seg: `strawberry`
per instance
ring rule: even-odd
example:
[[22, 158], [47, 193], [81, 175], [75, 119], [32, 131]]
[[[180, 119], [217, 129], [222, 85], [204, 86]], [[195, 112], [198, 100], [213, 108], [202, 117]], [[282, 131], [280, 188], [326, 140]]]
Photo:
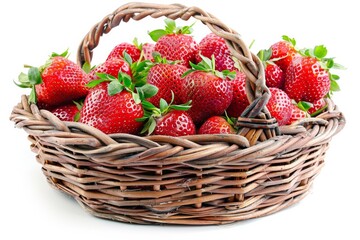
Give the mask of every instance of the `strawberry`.
[[172, 97], [169, 105], [164, 99], [160, 99], [159, 104], [160, 108], [155, 107], [154, 105], [147, 101], [142, 101], [146, 112], [144, 117], [137, 121], [146, 121], [143, 129], [140, 133], [145, 133], [157, 135], [182, 136], [188, 135], [192, 135], [196, 133], [196, 129], [194, 124], [189, 114], [186, 112], [190, 107], [191, 102], [179, 105], [173, 105], [174, 98], [174, 94], [172, 92]]
[[249, 102], [247, 98], [245, 88], [246, 76], [243, 72], [237, 71], [236, 72], [236, 78], [231, 81], [230, 82], [233, 88], [233, 97], [231, 103], [227, 109], [227, 114], [231, 117], [239, 117], [245, 109], [249, 104]]
[[272, 61], [270, 61], [270, 58], [272, 54], [272, 50], [260, 50], [257, 54], [259, 58], [263, 63], [265, 67], [265, 73], [266, 85], [269, 87], [274, 87], [282, 89], [284, 84], [285, 79], [285, 75], [282, 69]]
[[195, 56], [197, 52], [198, 46], [196, 42], [193, 37], [186, 34], [191, 34], [192, 30], [191, 26], [177, 27], [174, 20], [169, 19], [165, 19], [166, 26], [165, 30], [161, 29], [155, 30], [149, 33], [150, 37], [156, 42], [155, 47], [155, 51], [160, 53], [162, 57], [172, 61], [179, 61], [179, 64], [189, 67], [189, 61], [195, 62]]
[[68, 52], [66, 50], [64, 53], [60, 54], [53, 53], [48, 61], [42, 66], [38, 68], [34, 67], [30, 67], [27, 75], [22, 72], [19, 76], [19, 83], [15, 83], [19, 86], [26, 88], [32, 88], [29, 99], [30, 103], [37, 103], [42, 106], [47, 106], [45, 107], [50, 108], [87, 96], [88, 90], [85, 86], [89, 79], [86, 73], [75, 63], [67, 59]]
[[80, 113], [82, 106], [82, 105], [76, 102], [75, 102], [60, 106], [50, 111], [62, 121], [78, 121], [80, 117]]
[[200, 42], [198, 48], [198, 53], [196, 56], [196, 62], [198, 63], [202, 61], [201, 55], [211, 59], [211, 56], [214, 55], [215, 57], [215, 69], [219, 71], [228, 70], [235, 70], [235, 63], [233, 59], [232, 58], [231, 53], [228, 46], [227, 46], [225, 41], [224, 38], [222, 38], [213, 33], [210, 33], [204, 37]]
[[121, 133], [138, 134], [143, 124], [136, 119], [144, 117], [144, 111], [141, 102], [142, 101], [141, 96], [145, 97], [152, 97], [157, 91], [149, 91], [145, 90], [145, 87], [149, 88], [150, 85], [145, 85], [141, 88], [137, 89], [140, 94], [134, 92], [134, 86], [129, 75], [120, 72], [118, 78], [116, 78], [111, 75], [103, 73], [97, 73], [98, 79], [91, 82], [88, 85], [91, 89], [84, 102], [81, 112], [80, 122], [84, 123], [99, 129], [107, 134], [114, 133]]
[[184, 79], [182, 83], [184, 92], [186, 93], [182, 102], [192, 101], [192, 106], [188, 111], [195, 124], [199, 125], [200, 124], [210, 117], [216, 115], [222, 115], [231, 103], [233, 96], [233, 91], [231, 83], [226, 78], [226, 76], [235, 77], [235, 72], [224, 71], [222, 72], [215, 70], [214, 57], [211, 60], [202, 56], [204, 60], [197, 65], [191, 63], [192, 69], [188, 71], [183, 75]]
[[124, 42], [119, 44], [113, 48], [113, 49], [108, 56], [107, 59], [108, 60], [112, 58], [119, 58], [123, 59], [124, 57], [124, 51], [126, 51], [128, 55], [129, 54], [131, 58], [134, 62], [139, 60], [141, 53], [137, 41], [136, 37], [133, 42], [135, 44], [132, 44]]
[[159, 102], [162, 97], [166, 102], [170, 102], [172, 98], [172, 91], [175, 97], [173, 102], [178, 105], [184, 97], [182, 96], [184, 92], [181, 87], [183, 80], [181, 76], [189, 69], [182, 65], [176, 64], [172, 64], [168, 63], [165, 59], [162, 59], [156, 55], [155, 60], [157, 62], [149, 71], [147, 77], [147, 83], [155, 86], [159, 89], [157, 94], [148, 100], [150, 102], [159, 108]]
[[120, 72], [125, 73], [131, 76], [132, 76], [132, 73], [129, 65], [125, 60], [118, 58], [110, 58], [102, 64], [93, 69], [89, 74], [89, 76], [91, 80], [98, 79], [96, 73], [105, 73], [117, 78], [119, 73]]
[[296, 105], [292, 104], [294, 105], [291, 105], [291, 114], [290, 118], [286, 124], [289, 125], [295, 122], [304, 118], [308, 117], [308, 116], [307, 112], [303, 110]]
[[312, 107], [308, 109], [308, 113], [312, 116], [315, 116], [322, 112], [327, 105], [324, 99], [325, 98], [322, 98], [317, 101], [315, 101], [312, 105]]
[[294, 58], [298, 55], [296, 48], [295, 49], [296, 42], [294, 38], [289, 38], [288, 36], [284, 35], [282, 36], [283, 40], [284, 41], [280, 41], [273, 44], [270, 48], [271, 54], [272, 52], [270, 59], [271, 60], [279, 66], [283, 72], [287, 72], [286, 71], [292, 60]]
[[266, 106], [271, 114], [277, 121], [280, 126], [283, 125], [287, 124], [291, 116], [292, 107], [292, 103], [290, 98], [289, 97], [283, 90], [276, 88], [269, 88], [271, 95], [271, 96]]
[[155, 51], [155, 44], [149, 43], [144, 43], [142, 46], [142, 50], [144, 55], [144, 59], [147, 60], [148, 60], [152, 61], [153, 59], [152, 53]]
[[235, 134], [236, 132], [234, 128], [231, 123], [230, 124], [227, 120], [220, 116], [212, 116], [203, 123], [200, 128], [198, 132], [200, 134]]

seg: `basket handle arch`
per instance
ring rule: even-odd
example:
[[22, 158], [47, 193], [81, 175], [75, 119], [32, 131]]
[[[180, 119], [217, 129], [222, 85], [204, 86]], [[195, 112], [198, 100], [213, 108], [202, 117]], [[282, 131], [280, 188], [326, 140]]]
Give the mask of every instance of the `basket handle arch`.
[[195, 6], [189, 7], [179, 4], [158, 4], [136, 2], [125, 4], [117, 9], [112, 13], [106, 16], [99, 22], [93, 26], [80, 43], [77, 54], [77, 63], [81, 66], [86, 62], [91, 63], [93, 55], [93, 50], [99, 45], [101, 36], [108, 33], [122, 22], [127, 22], [131, 19], [138, 21], [147, 17], [155, 18], [166, 17], [174, 20], [179, 19], [187, 21], [192, 17], [200, 21], [209, 28], [212, 32], [221, 37], [224, 38], [232, 54], [238, 61], [243, 71], [246, 75], [246, 92], [250, 105], [238, 119], [238, 124], [240, 127], [239, 134], [245, 136], [249, 141], [251, 145], [255, 144], [258, 140], [263, 141], [279, 134], [278, 127], [276, 121], [270, 114], [266, 107], [266, 104], [270, 98], [270, 94], [269, 90], [265, 84], [265, 79], [264, 66], [257, 56], [251, 52], [238, 33], [234, 30], [228, 27], [213, 15]]

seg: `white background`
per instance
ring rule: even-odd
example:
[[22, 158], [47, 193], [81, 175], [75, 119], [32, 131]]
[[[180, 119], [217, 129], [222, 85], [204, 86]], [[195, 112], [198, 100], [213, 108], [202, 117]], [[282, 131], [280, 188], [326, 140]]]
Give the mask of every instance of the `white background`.
[[[84, 211], [74, 200], [50, 187], [42, 174], [40, 165], [35, 160], [35, 155], [30, 151], [25, 132], [15, 128], [9, 117], [13, 106], [19, 102], [21, 94], [29, 93], [27, 90], [17, 88], [12, 82], [23, 69], [22, 64], [41, 65], [52, 51], [60, 52], [68, 47], [72, 54], [70, 58], [75, 61], [77, 47], [83, 37], [92, 26], [125, 2], [120, 0], [76, 1], [39, 1], [14, 0], [0, 2], [0, 44], [1, 96], [0, 107], [1, 145], [0, 196], [0, 216], [1, 222], [0, 239], [149, 239], [153, 238], [190, 239], [224, 239], [230, 237], [234, 239], [344, 239], [359, 239], [359, 192], [359, 178], [360, 160], [357, 152], [359, 131], [357, 123], [359, 78], [359, 41], [356, 35], [360, 21], [359, 14], [353, 2], [345, 0], [339, 1], [281, 1], [277, 0], [267, 1], [182, 1], [186, 5], [196, 5], [215, 15], [230, 27], [241, 33], [247, 43], [255, 39], [254, 51], [268, 47], [284, 34], [297, 38], [299, 46], [312, 46], [316, 44], [325, 44], [328, 48], [330, 56], [337, 56], [336, 60], [347, 67], [347, 71], [337, 72], [342, 76], [340, 84], [342, 91], [333, 98], [347, 117], [347, 124], [344, 130], [332, 140], [326, 159], [326, 163], [316, 180], [307, 197], [292, 207], [267, 217], [223, 226], [192, 227], [142, 226], [114, 222], [93, 217]], [[101, 39], [100, 46], [95, 51], [94, 64], [100, 64], [114, 45], [123, 41], [131, 41], [135, 35], [143, 42], [147, 41], [146, 32], [163, 25], [161, 20], [149, 21], [123, 24]], [[206, 33], [206, 29], [198, 23], [194, 34], [198, 40]], [[153, 0], [159, 3], [173, 3], [170, 1]]]

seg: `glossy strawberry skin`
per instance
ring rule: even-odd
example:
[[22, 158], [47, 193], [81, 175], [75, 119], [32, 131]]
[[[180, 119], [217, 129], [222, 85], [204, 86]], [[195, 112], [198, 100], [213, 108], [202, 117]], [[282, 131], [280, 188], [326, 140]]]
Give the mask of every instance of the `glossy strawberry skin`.
[[84, 85], [88, 83], [89, 79], [87, 75], [78, 65], [71, 61], [66, 58], [58, 56], [51, 58], [50, 63], [41, 73], [42, 83], [35, 86], [37, 97], [38, 104], [49, 108], [63, 104], [86, 96], [89, 90]]
[[271, 46], [270, 48], [272, 52], [272, 54], [270, 58], [270, 60], [272, 60], [280, 67], [283, 72], [287, 72], [286, 71], [291, 62], [293, 58], [294, 58], [299, 55], [298, 54], [295, 48], [289, 42], [285, 41], [279, 41]]
[[282, 90], [277, 88], [269, 88], [271, 95], [271, 96], [266, 106], [273, 117], [276, 118], [277, 122], [278, 122], [279, 126], [287, 124], [291, 116], [292, 106], [291, 100], [287, 94]]
[[303, 119], [307, 117], [307, 113], [304, 111], [298, 108], [297, 106], [293, 105], [291, 107], [291, 115], [289, 121], [286, 123], [289, 125], [299, 120]]
[[218, 116], [212, 116], [203, 123], [198, 132], [200, 134], [235, 134], [236, 132], [234, 128], [222, 117]]
[[70, 104], [63, 105], [56, 108], [51, 111], [54, 115], [58, 117], [61, 121], [75, 121], [75, 116], [80, 113], [80, 111], [77, 106], [73, 103], [68, 103]]
[[230, 82], [233, 88], [233, 97], [230, 105], [226, 110], [229, 117], [234, 117], [236, 118], [240, 116], [245, 109], [249, 104], [249, 102], [247, 98], [245, 88], [246, 76], [243, 72], [236, 71], [236, 75], [235, 79], [231, 80]]
[[114, 133], [121, 133], [138, 134], [142, 126], [141, 122], [136, 121], [137, 118], [141, 118], [144, 114], [143, 109], [141, 104], [136, 104], [131, 93], [124, 90], [112, 96], [109, 95], [107, 90], [108, 82], [104, 82], [91, 89], [84, 102], [81, 112], [80, 122], [81, 122], [99, 129], [107, 134]]
[[196, 133], [196, 129], [194, 124], [189, 114], [185, 111], [176, 110], [172, 110], [169, 112], [164, 116], [156, 120], [157, 124], [153, 133], [155, 135], [165, 135], [177, 137], [178, 136], [192, 135]]
[[306, 101], [312, 103], [322, 98], [329, 92], [330, 88], [330, 81], [328, 72], [321, 67], [319, 62], [315, 58], [309, 57], [305, 57], [301, 56], [294, 59], [291, 63], [286, 74], [284, 89], [288, 96], [293, 99], [297, 102], [302, 101]]
[[182, 75], [189, 69], [183, 65], [175, 64], [166, 64], [160, 63], [153, 66], [149, 71], [147, 78], [147, 83], [158, 87], [158, 93], [154, 96], [147, 100], [159, 108], [159, 102], [162, 97], [166, 102], [170, 103], [172, 99], [171, 90], [174, 94], [174, 99], [173, 104], [180, 104], [182, 99], [184, 99], [184, 92], [182, 88], [182, 82], [183, 80]]
[[117, 78], [118, 77], [118, 73], [121, 72], [128, 74], [130, 76], [132, 76], [131, 70], [129, 64], [122, 59], [116, 58], [111, 58], [104, 62], [103, 64], [99, 65], [95, 68], [89, 73], [89, 77], [91, 80], [98, 79], [98, 76], [96, 76], [96, 73], [105, 73], [113, 76]]
[[211, 33], [207, 35], [200, 41], [199, 46], [198, 53], [196, 56], [196, 61], [198, 64], [202, 60], [200, 56], [201, 55], [211, 59], [213, 54], [215, 58], [215, 69], [219, 71], [228, 70], [235, 70], [235, 66], [234, 65], [235, 63], [231, 56], [231, 53], [223, 38], [220, 37], [213, 33]]
[[185, 77], [183, 82], [183, 89], [186, 94], [185, 99], [182, 101], [185, 102], [192, 100], [192, 107], [188, 111], [188, 112], [196, 125], [202, 124], [205, 120], [212, 116], [217, 115], [222, 115], [227, 108], [230, 104], [233, 97], [233, 90], [230, 81], [220, 78], [216, 76], [211, 73], [200, 71], [194, 71]]
[[266, 85], [269, 87], [274, 87], [282, 89], [285, 81], [285, 75], [284, 73], [278, 65], [274, 64], [267, 64], [265, 70]]
[[189, 61], [195, 62], [195, 56], [198, 50], [198, 46], [196, 42], [192, 36], [182, 34], [178, 34], [172, 33], [174, 34], [168, 34], [161, 37], [159, 39], [155, 45], [155, 51], [160, 53], [162, 57], [166, 58], [168, 60], [175, 61], [179, 61], [179, 64], [186, 66], [186, 67], [190, 67]]
[[121, 43], [114, 47], [113, 49], [108, 56], [107, 59], [108, 60], [112, 58], [118, 58], [123, 59], [124, 57], [124, 51], [126, 51], [128, 55], [129, 54], [132, 59], [133, 62], [138, 61], [140, 57], [141, 52], [135, 45], [128, 43], [124, 43]]

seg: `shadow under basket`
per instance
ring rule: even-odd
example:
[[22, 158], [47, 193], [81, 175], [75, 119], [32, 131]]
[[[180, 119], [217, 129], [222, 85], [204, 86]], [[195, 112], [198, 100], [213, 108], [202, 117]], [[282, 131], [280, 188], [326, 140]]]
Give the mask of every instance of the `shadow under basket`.
[[98, 217], [124, 222], [143, 224], [162, 224], [205, 225], [222, 224], [269, 215], [296, 203], [306, 195], [314, 179], [323, 166], [325, 154], [332, 137], [344, 127], [345, 120], [342, 114], [331, 100], [327, 99], [327, 109], [315, 118], [304, 119], [293, 125], [279, 127], [266, 108], [266, 103], [269, 98], [268, 90], [264, 82], [264, 70], [261, 62], [244, 44], [238, 33], [227, 27], [212, 15], [196, 7], [188, 7], [178, 4], [168, 5], [141, 3], [129, 3], [119, 8], [94, 26], [81, 42], [78, 52], [78, 64], [82, 65], [85, 61], [91, 62], [92, 52], [98, 44], [102, 35], [107, 33], [122, 22], [127, 22], [132, 19], [137, 21], [149, 16], [153, 18], [164, 17], [187, 20], [192, 17], [207, 25], [211, 31], [225, 39], [233, 55], [238, 61], [247, 76], [246, 89], [250, 105], [238, 120], [239, 133], [226, 135], [196, 135], [181, 137], [157, 136], [138, 136], [127, 134], [106, 134], [92, 127], [76, 122], [62, 122], [50, 112], [42, 109], [33, 104], [29, 105], [27, 96], [22, 96], [21, 101], [13, 110], [10, 117], [17, 127], [23, 128], [29, 135], [32, 150], [37, 154], [37, 158], [49, 183], [59, 190], [71, 195], [89, 212]]

